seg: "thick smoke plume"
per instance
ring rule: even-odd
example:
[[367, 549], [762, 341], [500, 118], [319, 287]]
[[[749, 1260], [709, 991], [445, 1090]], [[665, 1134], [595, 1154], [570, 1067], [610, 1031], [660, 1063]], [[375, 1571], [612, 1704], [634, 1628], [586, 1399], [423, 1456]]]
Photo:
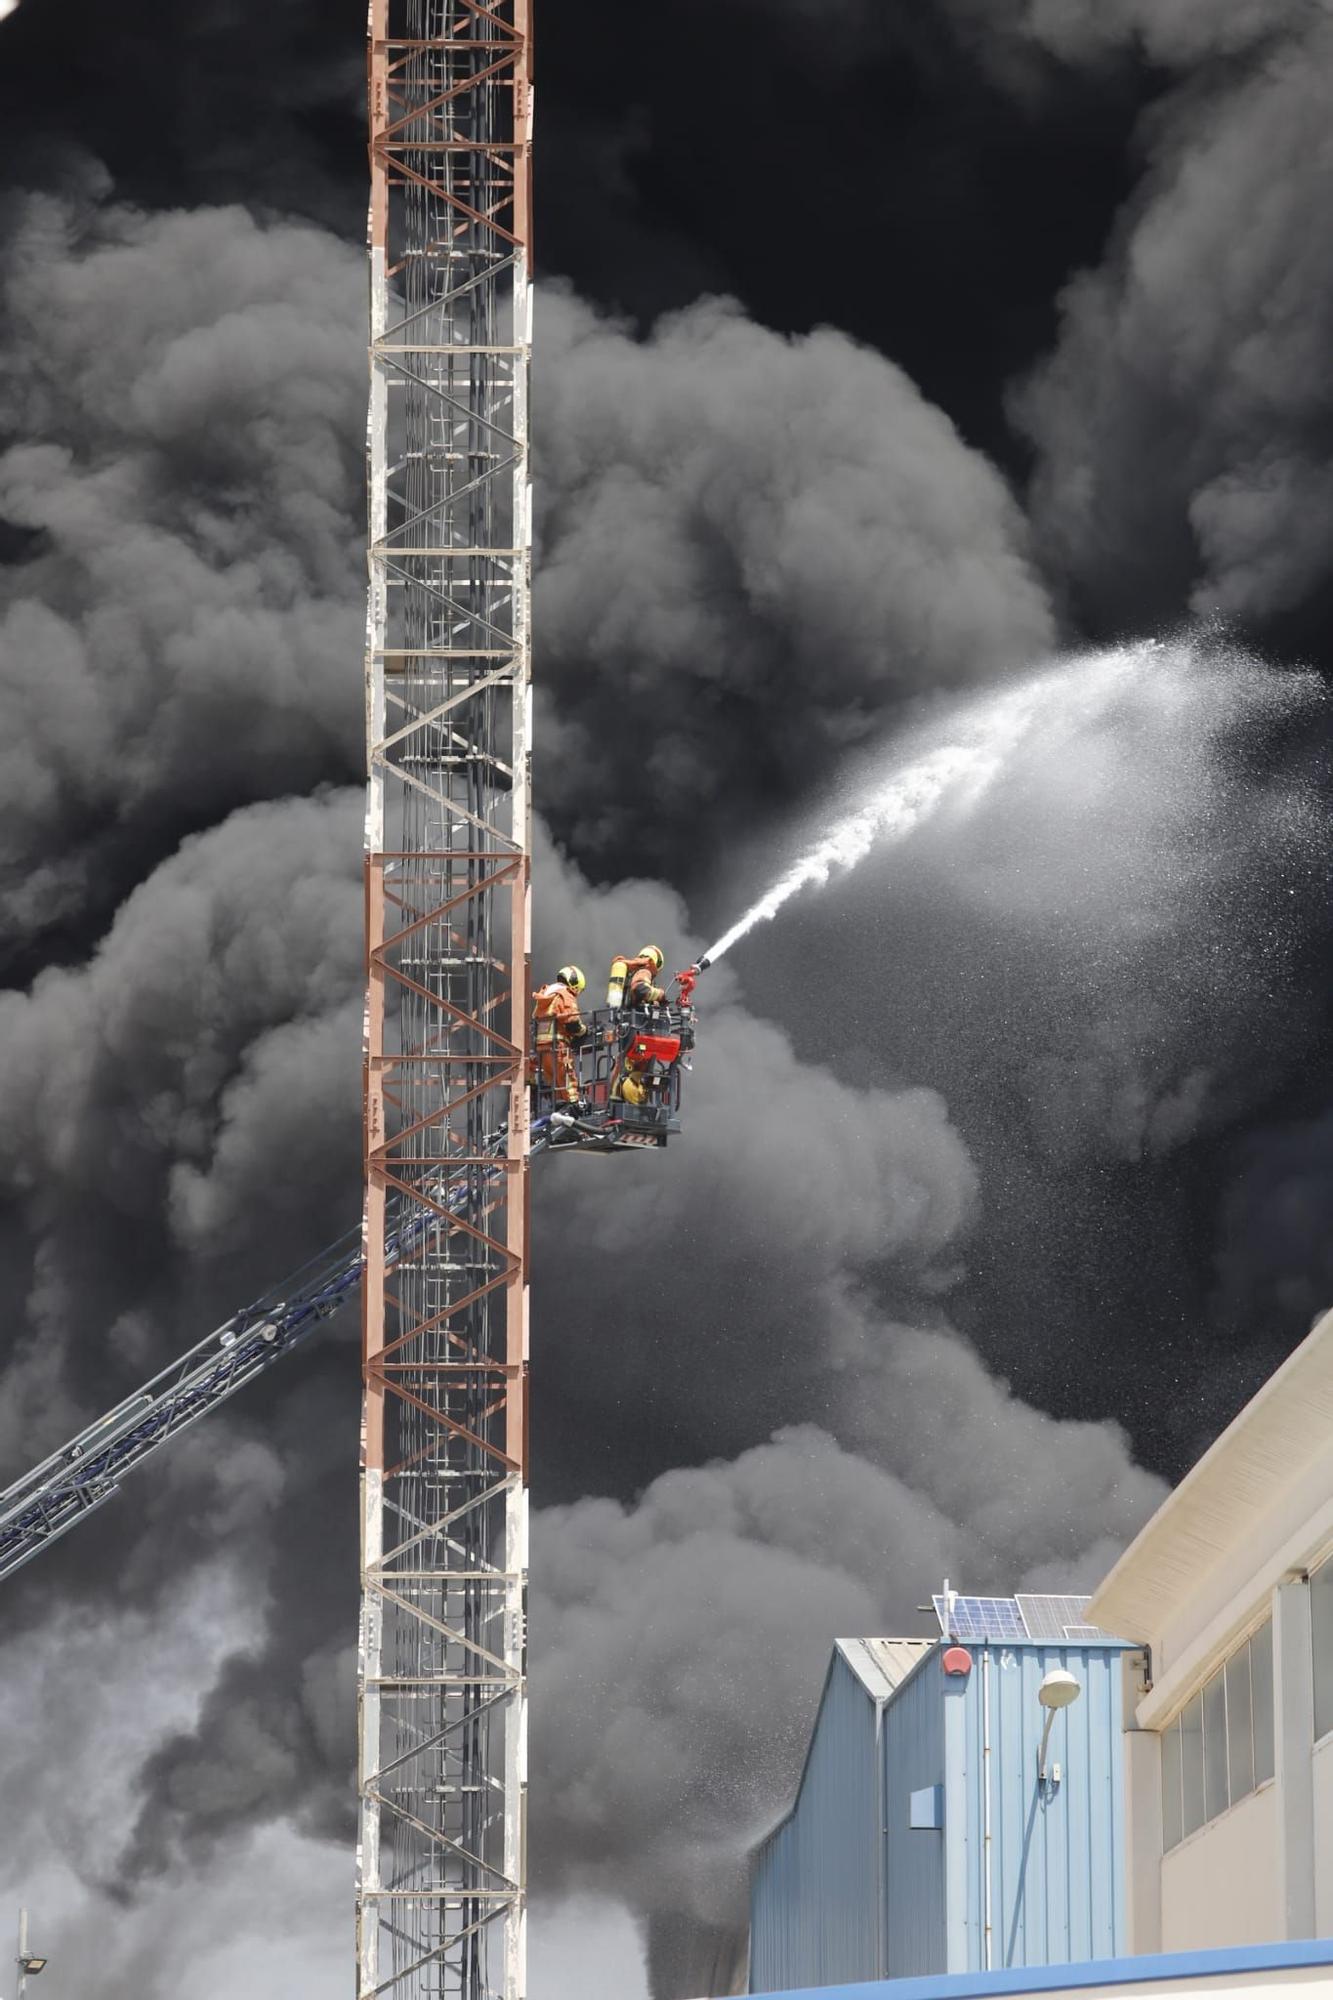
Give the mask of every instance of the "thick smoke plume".
[[[359, 649], [364, 336], [361, 262], [351, 248], [312, 226], [258, 222], [238, 208], [140, 215], [92, 184], [82, 193], [12, 199], [1, 309], [9, 356], [0, 383], [0, 518], [26, 559], [0, 569], [0, 715], [10, 755], [0, 920], [19, 949], [45, 931], [105, 918], [135, 878], [185, 832], [248, 800], [354, 773], [359, 755], [359, 690], [346, 668]], [[537, 386], [544, 714], [543, 798], [557, 828], [586, 858], [678, 876], [713, 828], [734, 834], [821, 781], [847, 747], [878, 739], [913, 697], [1017, 665], [1051, 640], [1052, 618], [1029, 556], [1023, 519], [996, 473], [887, 360], [831, 331], [785, 341], [722, 300], [699, 305], [639, 340], [556, 287], [543, 295]]]
[[218, 1652], [256, 1639], [260, 1608], [249, 1580], [224, 1557], [179, 1576], [166, 1602], [149, 1610], [89, 1604], [53, 1608], [43, 1627], [10, 1629], [0, 1657], [0, 1780], [22, 1840], [6, 1847], [0, 1878], [14, 1908], [24, 1900], [32, 1912], [32, 1948], [51, 1955], [47, 1978], [58, 1992], [96, 1993], [98, 2000], [174, 2000], [186, 1990], [198, 2000], [233, 2000], [242, 1991], [258, 2000], [319, 2000], [336, 1990], [351, 1955], [351, 1854], [303, 1840], [288, 1827], [271, 1827], [237, 1844], [226, 1866], [202, 1881], [179, 1872], [150, 1885], [134, 1911], [109, 1903], [100, 1891], [137, 1767], [163, 1728], [187, 1726]]
[[[1333, 497], [1329, 460], [1330, 396], [1324, 359], [1333, 336], [1333, 259], [1324, 222], [1331, 145], [1326, 108], [1333, 79], [1333, 20], [1320, 0], [941, 0], [932, 17], [952, 29], [959, 57], [971, 57], [1034, 118], [1054, 114], [1071, 90], [1099, 78], [1109, 92], [1132, 90], [1144, 108], [1133, 146], [1136, 182], [1100, 249], [1062, 288], [1055, 350], [1014, 387], [1010, 416], [1036, 455], [1030, 514], [1043, 573], [1100, 629], [1220, 612], [1256, 630], [1320, 644], [1327, 613], [1327, 552]], [[841, 0], [837, 47], [884, 52], [898, 30], [874, 0]], [[781, 12], [791, 26], [825, 20], [811, 0], [787, 0]]]
[[[1112, 729], [1057, 770], [1027, 766], [969, 840], [944, 827], [893, 886], [871, 871], [826, 935], [797, 930], [711, 976], [685, 1140], [658, 1162], [544, 1162], [537, 1192], [534, 1844], [539, 1889], [614, 1895], [653, 1927], [661, 1996], [702, 1987], [681, 1935], [724, 1936], [735, 1917], [745, 1844], [788, 1796], [831, 1637], [901, 1623], [937, 1571], [995, 1587], [1091, 1581], [1161, 1491], [1110, 1421], [1120, 1387], [1086, 1284], [1124, 1209], [1079, 1236], [1067, 1208], [1082, 1190], [1182, 1156], [1254, 1114], [1306, 1030], [1301, 917], [1274, 922], [1208, 1033], [1206, 955], [1171, 964], [1191, 913], [1211, 940], [1245, 934], [1254, 906], [1228, 889], [1252, 864], [1264, 889], [1308, 887], [1306, 799], [1293, 782], [1272, 865], [1276, 722], [1257, 766], [1194, 698], [1170, 744], [1195, 730], [1207, 820], [1161, 811]], [[29, 745], [6, 790], [19, 807], [0, 858], [0, 922], [19, 956], [58, 937], [68, 961], [0, 999], [0, 1264], [18, 1312], [6, 1347], [4, 1456], [17, 1466], [340, 1229], [356, 1209], [360, 802], [353, 791], [271, 797], [348, 778], [359, 755], [360, 448], [364, 367], [360, 257], [321, 233], [225, 210], [157, 215], [43, 196], [10, 213], [0, 507], [17, 560], [0, 572], [0, 722]], [[539, 308], [543, 718], [539, 768], [556, 836], [539, 847], [539, 967], [607, 959], [652, 937], [683, 965], [707, 939], [670, 881], [739, 903], [728, 836], [786, 814], [852, 750], [872, 751], [913, 703], [1025, 667], [1052, 642], [1053, 618], [1022, 514], [997, 475], [889, 362], [830, 331], [789, 341], [714, 301], [638, 337], [556, 293]], [[117, 1935], [141, 1937], [218, 1885], [297, 1884], [319, 1841], [349, 1839], [355, 1568], [355, 1328], [341, 1329], [174, 1456], [20, 1584], [25, 1648], [68, 1669], [25, 1703], [16, 1811], [55, 1767], [75, 1801], [113, 1738], [117, 1838], [79, 1844], [43, 1878], [89, 1952], [88, 1885], [112, 1880], [139, 1899]], [[1150, 217], [1190, 208], [1189, 145], [1219, 145], [1233, 109], [1251, 163], [1275, 93], [1297, 90], [1281, 64], [1170, 104], [1139, 211], [1025, 402], [1050, 550], [1083, 590], [1130, 544], [1135, 436], [1152, 528], [1194, 518], [1195, 495], [1245, 459], [1267, 393], [1284, 453], [1316, 388], [1293, 339], [1278, 394], [1247, 262], [1225, 354], [1154, 269]], [[222, 1941], [177, 1916], [161, 1990], [232, 1991]], [[1246, 569], [1161, 535], [1152, 567], [1180, 596]], [[1180, 422], [1165, 465], [1133, 383], [1177, 354]], [[1293, 243], [1292, 327], [1317, 323], [1316, 254]], [[1236, 1213], [1272, 1217], [1274, 1177], [1255, 1156]], [[94, 1689], [106, 1736], [68, 1742], [81, 1688]], [[150, 1731], [122, 1719], [153, 1671], [163, 1690]], [[75, 1641], [53, 1604], [74, 1589], [96, 1648]], [[1306, 589], [1297, 535], [1274, 604]], [[1055, 880], [1066, 894], [1063, 931], [1033, 889]], [[1033, 1405], [1038, 1386], [1084, 1420], [1058, 1420]], [[1083, 812], [1099, 833], [1089, 850], [1064, 837]], [[133, 1953], [104, 1982], [130, 1992]]]
[[[8, 1264], [29, 1320], [8, 1367], [9, 1457], [57, 1440], [219, 1315], [334, 1232], [354, 1206], [360, 958], [356, 796], [249, 804], [280, 788], [341, 775], [356, 748], [355, 656], [361, 348], [359, 267], [325, 236], [229, 211], [143, 216], [88, 200], [37, 196], [13, 207], [6, 313], [12, 341], [0, 507], [26, 558], [4, 571], [9, 737], [27, 733], [5, 911], [19, 951], [50, 928], [105, 934], [85, 959], [6, 996], [0, 1027], [1, 1168], [15, 1205]], [[853, 607], [872, 566], [844, 575], [817, 425], [797, 421], [810, 394], [848, 411], [829, 433], [856, 465], [851, 405], [884, 400], [881, 439], [857, 475], [869, 505], [899, 417], [913, 446], [875, 535], [886, 549], [908, 515], [921, 516], [917, 561], [956, 565], [961, 674], [1019, 655], [1048, 618], [1021, 551], [1021, 523], [999, 484], [886, 365], [831, 336], [792, 350], [719, 307], [644, 348], [559, 300], [552, 355], [554, 660], [583, 645], [569, 596], [585, 559], [568, 526], [573, 493], [603, 509], [617, 488], [669, 521], [674, 558], [694, 580], [713, 572], [730, 526], [706, 457], [716, 406], [699, 409], [684, 485], [604, 407], [597, 458], [567, 459], [598, 352], [621, 359], [663, 440], [701, 342], [740, 381], [764, 367], [726, 441], [763, 515], [734, 541], [744, 586], [713, 593], [724, 644], [753, 662], [740, 735], [787, 734], [762, 711], [757, 667], [769, 635], [795, 619], [791, 685], [806, 726], [817, 711], [799, 685], [821, 602], [845, 598], [847, 665], [830, 688], [826, 713], [864, 682], [876, 716], [927, 682], [924, 585], [899, 571], [903, 606]], [[95, 1604], [111, 1584], [150, 1610], [170, 1595], [175, 1568], [226, 1549], [264, 1605], [263, 1631], [226, 1646], [197, 1716], [143, 1753], [140, 1812], [126, 1847], [89, 1871], [145, 1887], [231, 1851], [254, 1825], [283, 1820], [346, 1839], [354, 1567], [327, 1559], [329, 1543], [351, 1552], [356, 1378], [334, 1344], [273, 1388], [264, 1413], [238, 1410], [86, 1539], [57, 1558]], [[726, 1302], [736, 1276], [697, 1253], [694, 1343], [717, 1341], [720, 1315], [751, 1339], [779, 1299], [764, 1247], [764, 1212], [805, 1215], [786, 1247], [805, 1315], [792, 1366], [816, 1402], [821, 1313], [842, 1260], [897, 1264], [909, 1284], [945, 1278], [976, 1208], [975, 1175], [937, 1094], [900, 1087], [862, 1106], [829, 1075], [799, 1063], [783, 1030], [730, 1001], [718, 1015], [693, 1186], [678, 1172], [656, 1202], [643, 1184], [566, 1190], [590, 1246], [565, 1292], [552, 1253], [545, 1463], [574, 1464], [597, 1414], [581, 1407], [582, 1337], [625, 1312], [623, 1286], [590, 1232], [617, 1238], [657, 1206], [656, 1293], [666, 1297], [677, 1270], [661, 1222], [712, 1238], [710, 1201], [732, 1212], [753, 1280], [747, 1315]], [[644, 885], [608, 898], [548, 856], [544, 914], [595, 965], [645, 921], [689, 957], [700, 948], [669, 892]], [[790, 1412], [778, 1368], [763, 1409], [723, 1408], [709, 1436], [695, 1436], [682, 1380], [668, 1388], [681, 1420], [653, 1445], [659, 1456], [752, 1448]], [[616, 714], [634, 731], [652, 704], [643, 675], [673, 661], [685, 696], [706, 679], [707, 621], [660, 637], [621, 684]], [[811, 1142], [830, 1118], [839, 1129], [816, 1208], [777, 1132], [739, 1115], [775, 1085]], [[36, 683], [68, 691], [60, 730], [26, 711]], [[797, 596], [782, 579], [804, 520], [812, 555]], [[665, 791], [656, 822], [679, 832], [698, 801]], [[783, 410], [798, 429], [785, 454], [762, 443]], [[575, 675], [568, 693], [573, 741], [590, 715]], [[593, 1317], [583, 1270], [601, 1267], [605, 1297]], [[679, 766], [698, 728], [680, 700]], [[600, 1469], [622, 1489], [637, 1470], [628, 1459]], [[586, 374], [562, 397], [561, 367]]]
[[1188, 72], [1147, 116], [1141, 136], [1146, 170], [1098, 268], [1076, 275], [1062, 295], [1059, 341], [1013, 402], [1016, 418], [1037, 450], [1032, 513], [1044, 560], [1071, 579], [1098, 616], [1107, 620], [1132, 592], [1145, 619], [1215, 609], [1262, 627], [1323, 606], [1333, 491], [1328, 448], [1332, 404], [1324, 359], [1333, 333], [1333, 259], [1323, 221], [1333, 140], [1325, 114], [1333, 75], [1333, 22], [1324, 6], [1241, 1], [1228, 5], [1033, 8], [1023, 26], [1066, 60], [1087, 60], [1137, 41], [1153, 60]]
[[534, 1547], [535, 1779], [547, 1804], [534, 1821], [538, 1865], [546, 1885], [610, 1888], [655, 1918], [686, 1912], [706, 1927], [738, 1918], [747, 1850], [790, 1798], [833, 1634], [919, 1629], [915, 1608], [932, 1579], [962, 1572], [976, 1588], [1010, 1588], [1054, 1556], [1069, 1588], [1089, 1582], [1161, 1495], [1159, 1483], [1134, 1468], [1114, 1428], [1058, 1424], [1014, 1402], [952, 1337], [881, 1325], [864, 1331], [882, 1351], [874, 1458], [849, 1453], [813, 1424], [785, 1430], [732, 1461], [663, 1474], [635, 1505], [591, 1499], [539, 1516]]
[[556, 828], [586, 858], [678, 876], [683, 846], [694, 853], [825, 776], [848, 748], [876, 738], [912, 696], [993, 676], [1045, 650], [1053, 635], [1052, 615], [1030, 559], [1023, 518], [996, 472], [890, 362], [829, 329], [787, 340], [756, 326], [727, 301], [708, 301], [664, 320], [642, 341], [557, 289], [542, 300], [539, 443], [547, 470], [538, 490], [541, 561], [536, 603], [543, 636], [543, 796]]
[[361, 724], [353, 664], [359, 652], [363, 382], [360, 260], [326, 233], [286, 223], [262, 227], [240, 209], [150, 215], [66, 197], [32, 196], [19, 202], [5, 241], [0, 310], [6, 349], [0, 398], [0, 519], [26, 540], [26, 559], [0, 571], [0, 943], [21, 944], [91, 908], [102, 920], [150, 855], [244, 801], [356, 773]]
[[[759, 1716], [722, 1662], [771, 1645], [777, 1616], [793, 1664], [815, 1659], [839, 1622], [882, 1624], [921, 1589], [921, 1565], [993, 1564], [997, 1578], [1032, 1560], [1095, 1561], [1103, 1536], [1128, 1534], [1155, 1491], [1111, 1430], [1062, 1427], [1013, 1403], [953, 1336], [893, 1324], [844, 1291], [852, 1271], [898, 1263], [909, 1283], [946, 1277], [975, 1212], [975, 1176], [937, 1097], [913, 1090], [859, 1095], [796, 1060], [780, 1033], [720, 990], [712, 1057], [701, 1049], [689, 1159], [654, 1185], [599, 1177], [538, 1185], [545, 1240], [542, 1297], [571, 1302], [539, 1325], [547, 1404], [563, 1434], [545, 1445], [554, 1460], [591, 1445], [601, 1423], [587, 1389], [589, 1336], [598, 1338], [609, 1406], [635, 1376], [660, 1399], [666, 1446], [693, 1457], [710, 1448], [673, 1369], [726, 1343], [727, 1374], [742, 1378], [747, 1346], [768, 1382], [758, 1397], [721, 1398], [711, 1443], [742, 1446], [731, 1466], [665, 1475], [639, 1504], [576, 1501], [541, 1524], [549, 1582], [534, 1621], [557, 1620], [539, 1686], [536, 1760], [557, 1759], [534, 1834], [553, 1883], [614, 1889], [647, 1915], [720, 1914], [731, 1907], [688, 1863], [691, 1843], [702, 1842], [734, 1899], [744, 1839], [780, 1796], [808, 1710], [809, 1678], [794, 1666], [764, 1715], [777, 1749], [753, 1754], [754, 1785], [704, 1807], [716, 1747], [740, 1742]], [[132, 1188], [140, 1216], [189, 1253], [226, 1246], [262, 1201], [250, 1121], [262, 1101], [327, 1147], [329, 1106], [324, 1065], [295, 1059], [272, 1097], [242, 1087], [276, 1037], [275, 1010], [319, 1039], [357, 983], [355, 878], [331, 865], [328, 898], [312, 893], [316, 855], [338, 863], [354, 831], [354, 797], [307, 805], [249, 808], [166, 864], [130, 902], [88, 972], [52, 974], [12, 1022], [6, 1099], [16, 1161], [38, 1134], [32, 1096], [62, 1050], [78, 1051], [79, 1072], [61, 1081], [71, 1121], [118, 1170], [98, 1180], [54, 1131], [39, 1176], [44, 1202], [71, 1175], [84, 1231], [119, 1222], [117, 1191]], [[312, 1445], [297, 1443], [320, 1385], [275, 1384], [282, 1534], [262, 1510], [191, 1521], [193, 1544], [224, 1549], [267, 1586], [267, 1633], [224, 1660], [197, 1724], [154, 1750], [143, 1768], [143, 1808], [125, 1866], [134, 1883], [226, 1851], [254, 1824], [291, 1818], [314, 1831], [346, 1835], [352, 1565], [320, 1563], [340, 1447], [352, 1451], [356, 1391], [350, 1366]], [[589, 1660], [628, 1647], [618, 1699], [652, 1723], [641, 1748], [643, 1783], [661, 1746], [660, 1786], [684, 1791], [683, 1823], [650, 1864], [622, 1866], [629, 1797], [582, 1793], [563, 1782], [560, 1749], [585, 1701]], [[642, 884], [595, 892], [547, 849], [542, 862], [542, 907], [596, 966], [644, 917], [685, 954], [695, 946], [668, 891]], [[786, 1581], [768, 1608], [710, 1597], [691, 1604], [683, 1522], [708, 1518], [734, 1522], [700, 1572], [773, 1568]], [[662, 1706], [673, 1667], [645, 1643], [634, 1575], [657, 1578], [663, 1642], [713, 1648], [713, 1666], [693, 1688], [693, 1723]], [[75, 1261], [51, 1305], [53, 1332], [96, 1325]], [[155, 1118], [116, 1134], [144, 1087], [149, 1030], [174, 1023], [173, 1056], [154, 1046]], [[839, 1134], [811, 1184], [782, 1124], [816, 1144], [823, 1129]], [[1028, 1477], [1038, 1440], [1067, 1501], [1054, 1515]], [[616, 1277], [615, 1243], [637, 1241], [634, 1317]], [[251, 1164], [224, 1187], [249, 1190], [241, 1212], [217, 1194], [221, 1156]], [[765, 1444], [765, 1424], [803, 1402], [814, 1422]], [[267, 944], [279, 915], [310, 934], [294, 957]], [[702, 1278], [694, 1299], [678, 1292], [682, 1240]], [[555, 1237], [586, 1245], [579, 1267], [562, 1277]], [[698, 1728], [696, 1759], [682, 1763], [680, 1731]], [[654, 1299], [698, 1320], [676, 1332]], [[755, 1124], [776, 1082], [772, 1136]], [[774, 1265], [773, 1217], [782, 1217], [783, 1259]], [[596, 1573], [604, 1595], [577, 1584]]]

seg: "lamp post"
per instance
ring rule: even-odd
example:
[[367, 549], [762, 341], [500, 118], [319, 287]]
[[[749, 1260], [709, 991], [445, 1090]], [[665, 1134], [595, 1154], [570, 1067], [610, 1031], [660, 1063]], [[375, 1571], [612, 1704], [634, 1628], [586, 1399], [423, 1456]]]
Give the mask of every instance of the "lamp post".
[[31, 1953], [28, 1946], [28, 1911], [22, 1907], [19, 1918], [17, 1965], [18, 1971], [17, 2000], [24, 2000], [27, 1976], [40, 1974], [46, 1967], [48, 1961], [45, 1957]]
[[[1046, 1719], [1038, 1753], [1038, 1775], [1039, 1787], [1044, 1790], [1048, 1780], [1047, 1751], [1051, 1731], [1056, 1714], [1077, 1700], [1081, 1692], [1081, 1685], [1073, 1674], [1062, 1668], [1054, 1668], [1045, 1675], [1038, 1689], [1038, 1700], [1046, 1711]], [[1060, 1768], [1057, 1763], [1051, 1770], [1050, 1779], [1052, 1790], [1058, 1787], [1060, 1780]]]

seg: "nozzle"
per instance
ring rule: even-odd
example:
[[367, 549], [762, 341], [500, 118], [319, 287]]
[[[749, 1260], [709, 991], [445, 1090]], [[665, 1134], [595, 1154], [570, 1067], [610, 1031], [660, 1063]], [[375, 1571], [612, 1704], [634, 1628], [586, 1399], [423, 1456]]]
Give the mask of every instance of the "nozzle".
[[708, 955], [704, 955], [699, 960], [693, 969], [700, 973], [710, 965], [711, 961]]
[[702, 971], [709, 962], [706, 957], [692, 964], [685, 970], [674, 975], [674, 979], [679, 988], [679, 1004], [687, 1008], [691, 1004], [694, 987]]

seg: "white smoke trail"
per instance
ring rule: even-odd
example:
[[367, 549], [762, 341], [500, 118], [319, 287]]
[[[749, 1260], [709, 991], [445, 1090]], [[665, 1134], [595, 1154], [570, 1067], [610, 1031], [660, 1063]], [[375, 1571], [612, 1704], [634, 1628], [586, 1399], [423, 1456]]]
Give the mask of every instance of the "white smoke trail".
[[801, 889], [826, 885], [834, 873], [851, 870], [877, 846], [903, 840], [943, 808], [971, 811], [1033, 729], [1055, 718], [1068, 727], [1089, 721], [1112, 700], [1129, 676], [1145, 669], [1160, 642], [1147, 641], [1063, 663], [1002, 691], [978, 699], [949, 719], [945, 740], [898, 767], [861, 806], [836, 823], [784, 873], [710, 948], [705, 959], [713, 963], [759, 923], [769, 921]]

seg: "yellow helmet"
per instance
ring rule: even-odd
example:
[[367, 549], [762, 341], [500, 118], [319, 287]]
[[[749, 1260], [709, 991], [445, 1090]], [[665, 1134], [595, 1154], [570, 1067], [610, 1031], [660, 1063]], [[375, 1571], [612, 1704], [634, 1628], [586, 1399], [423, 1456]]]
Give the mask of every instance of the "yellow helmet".
[[559, 980], [569, 986], [576, 995], [580, 994], [584, 991], [586, 984], [584, 973], [577, 965], [570, 964], [561, 967], [557, 975]]
[[664, 963], [664, 956], [662, 950], [653, 944], [640, 948], [639, 957], [650, 962], [655, 971], [660, 971]]

